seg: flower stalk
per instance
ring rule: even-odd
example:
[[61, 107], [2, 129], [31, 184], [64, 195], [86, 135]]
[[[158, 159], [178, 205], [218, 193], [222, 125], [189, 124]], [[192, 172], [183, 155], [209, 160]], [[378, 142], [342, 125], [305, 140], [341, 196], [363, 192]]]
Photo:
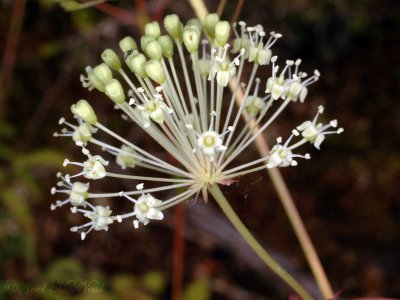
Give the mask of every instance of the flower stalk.
[[208, 190], [232, 224], [244, 239], [250, 247], [259, 257], [263, 262], [295, 291], [300, 296], [305, 300], [313, 299], [311, 295], [285, 270], [280, 265], [259, 243], [239, 218], [235, 212], [222, 192], [218, 184], [214, 184], [214, 185], [208, 188]]

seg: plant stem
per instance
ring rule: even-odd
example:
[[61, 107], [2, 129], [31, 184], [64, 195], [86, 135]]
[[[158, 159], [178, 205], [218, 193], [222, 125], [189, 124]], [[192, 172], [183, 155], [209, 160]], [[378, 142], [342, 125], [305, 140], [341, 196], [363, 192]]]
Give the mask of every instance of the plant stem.
[[[297, 237], [308, 262], [310, 268], [317, 283], [324, 298], [325, 299], [332, 299], [335, 297], [322, 265], [308, 233], [298, 211], [288, 188], [280, 172], [276, 167], [272, 169], [268, 169], [269, 174], [290, 222]], [[264, 138], [256, 142], [256, 144], [261, 156], [264, 153], [268, 153], [268, 146]]]
[[259, 243], [250, 232], [247, 228], [238, 217], [221, 191], [218, 184], [214, 184], [213, 186], [208, 188], [209, 192], [213, 195], [214, 198], [221, 208], [224, 213], [236, 229], [241, 235], [252, 249], [266, 265], [288, 284], [293, 290], [305, 300], [313, 299], [311, 295], [285, 270], [281, 267], [277, 261], [272, 258], [269, 254]]
[[205, 5], [203, 0], [189, 0], [190, 3], [198, 18], [201, 22], [208, 13], [208, 11]]
[[174, 229], [173, 252], [173, 259], [172, 282], [172, 300], [180, 300], [182, 297], [182, 293], [183, 277], [185, 244], [184, 241], [185, 213], [185, 208], [182, 204], [178, 204], [174, 210]]
[[[297, 238], [301, 246], [313, 275], [324, 299], [332, 299], [335, 297], [322, 265], [316, 251], [298, 211], [288, 188], [278, 168], [273, 168], [271, 169], [267, 169], [274, 187], [283, 206]], [[261, 157], [266, 157], [269, 153], [269, 147], [263, 135], [258, 135], [254, 142]], [[244, 97], [243, 90], [239, 87], [237, 90], [237, 105], [240, 107]], [[250, 128], [253, 128], [256, 133], [258, 130], [258, 126], [255, 126], [255, 120], [248, 120], [247, 116], [243, 114], [244, 119]], [[236, 84], [236, 78], [233, 78], [229, 84], [232, 91]]]

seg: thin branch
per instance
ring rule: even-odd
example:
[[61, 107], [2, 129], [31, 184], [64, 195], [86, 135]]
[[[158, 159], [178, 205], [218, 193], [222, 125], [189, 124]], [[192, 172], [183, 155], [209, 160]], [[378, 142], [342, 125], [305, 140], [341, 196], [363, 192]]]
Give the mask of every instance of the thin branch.
[[221, 17], [222, 14], [226, 5], [227, 1], [228, 0], [221, 0], [219, 5], [217, 11], [218, 16]]
[[184, 258], [185, 247], [184, 238], [185, 216], [185, 206], [182, 204], [180, 204], [175, 207], [174, 212], [174, 226], [173, 255], [173, 259], [172, 282], [172, 300], [180, 300], [182, 297], [183, 280]]
[[107, 3], [102, 3], [100, 4], [95, 6], [96, 8], [97, 9], [113, 17], [118, 20], [127, 25], [137, 25], [138, 23], [137, 15], [126, 10], [113, 5], [111, 5]]
[[231, 24], [232, 24], [237, 21], [241, 13], [243, 7], [244, 1], [245, 0], [238, 0], [238, 2], [235, 9], [234, 14], [232, 18]]
[[12, 13], [9, 30], [7, 35], [7, 39], [5, 44], [2, 67], [2, 74], [1, 83], [3, 87], [3, 90], [0, 94], [0, 123], [5, 116], [6, 108], [6, 94], [12, 81], [14, 72], [14, 68], [16, 60], [17, 52], [18, 45], [26, 6], [26, 0], [15, 0], [13, 8]]

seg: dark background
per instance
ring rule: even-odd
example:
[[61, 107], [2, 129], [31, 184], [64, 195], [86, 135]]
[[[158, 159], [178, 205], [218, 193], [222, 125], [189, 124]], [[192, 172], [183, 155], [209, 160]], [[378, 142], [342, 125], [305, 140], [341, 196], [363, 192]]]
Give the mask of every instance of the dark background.
[[[84, 242], [68, 229], [83, 222], [66, 208], [50, 211], [50, 204], [57, 199], [48, 192], [56, 182], [55, 173], [62, 169], [63, 158], [81, 157], [70, 139], [52, 138], [53, 132], [59, 130], [58, 119], [62, 116], [70, 118], [69, 106], [81, 98], [90, 97], [102, 122], [135, 140], [148, 141], [139, 130], [130, 130], [119, 119], [118, 113], [108, 114], [111, 104], [103, 95], [82, 89], [78, 78], [86, 66], [100, 63], [100, 52], [107, 47], [118, 49], [118, 41], [128, 33], [137, 39], [147, 19], [161, 20], [166, 14], [177, 13], [184, 21], [195, 15], [187, 1], [113, 1], [108, 3], [126, 12], [115, 15], [105, 6], [72, 13], [66, 12], [50, 0], [4, 1], [0, 3], [0, 40], [3, 62], [1, 71], [0, 148], [0, 299], [171, 299], [173, 258], [177, 250], [173, 245], [174, 221], [180, 213], [170, 209], [165, 220], [135, 231], [129, 222], [111, 226], [108, 232], [92, 232]], [[282, 171], [334, 289], [344, 298], [372, 296], [400, 297], [400, 258], [399, 153], [400, 113], [398, 81], [400, 76], [399, 57], [400, 6], [398, 1], [359, 1], [261, 0], [244, 2], [240, 18], [250, 24], [262, 24], [266, 29], [281, 32], [284, 36], [274, 47], [274, 52], [284, 58], [302, 58], [304, 70], [320, 69], [321, 80], [312, 86], [305, 104], [291, 106], [273, 127], [267, 139], [271, 142], [280, 134], [284, 135], [301, 120], [312, 117], [318, 105], [325, 105], [324, 120], [336, 118], [345, 129], [343, 135], [331, 137], [323, 143], [321, 151], [308, 147], [313, 159]], [[184, 260], [183, 292], [185, 299], [283, 299], [290, 294], [289, 290], [264, 269], [231, 228], [212, 200], [207, 206], [200, 202], [186, 204], [186, 234]], [[240, 182], [224, 189], [234, 208], [260, 241], [303, 281], [311, 279], [310, 271], [267, 174], [260, 172], [240, 178]], [[106, 179], [94, 186], [117, 191], [123, 183]], [[222, 17], [231, 21], [237, 2], [228, 1]], [[218, 1], [207, 1], [210, 12], [217, 9]], [[258, 155], [253, 148], [247, 155]], [[16, 22], [10, 26], [13, 15]]]

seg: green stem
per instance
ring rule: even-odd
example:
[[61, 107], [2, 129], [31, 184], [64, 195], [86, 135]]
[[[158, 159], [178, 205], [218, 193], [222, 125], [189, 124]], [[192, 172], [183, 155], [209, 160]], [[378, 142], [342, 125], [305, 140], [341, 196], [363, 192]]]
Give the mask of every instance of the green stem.
[[279, 265], [279, 263], [271, 257], [267, 251], [263, 248], [250, 232], [247, 228], [242, 222], [234, 211], [220, 189], [218, 184], [214, 184], [213, 186], [208, 188], [209, 192], [212, 194], [214, 198], [230, 221], [236, 229], [241, 235], [252, 249], [267, 266], [273, 271], [282, 279], [297, 293], [305, 300], [309, 300], [314, 299], [291, 275]]

